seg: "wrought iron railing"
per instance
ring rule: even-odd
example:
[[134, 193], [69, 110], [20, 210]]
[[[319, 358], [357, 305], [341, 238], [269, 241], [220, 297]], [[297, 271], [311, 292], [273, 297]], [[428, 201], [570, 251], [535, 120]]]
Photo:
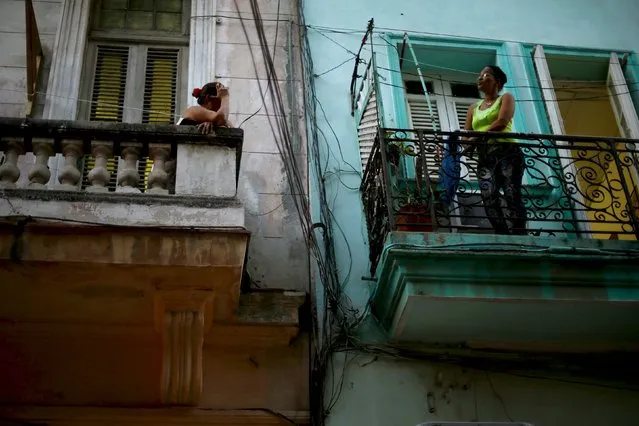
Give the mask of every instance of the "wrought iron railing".
[[[369, 236], [371, 272], [374, 272], [383, 248], [385, 236], [389, 231], [494, 233], [541, 236], [567, 236], [577, 238], [626, 239], [636, 240], [639, 236], [639, 202], [638, 141], [629, 139], [555, 135], [462, 132], [436, 132], [424, 130], [379, 129], [363, 178], [361, 189]], [[519, 172], [523, 174], [519, 188], [517, 176]]]

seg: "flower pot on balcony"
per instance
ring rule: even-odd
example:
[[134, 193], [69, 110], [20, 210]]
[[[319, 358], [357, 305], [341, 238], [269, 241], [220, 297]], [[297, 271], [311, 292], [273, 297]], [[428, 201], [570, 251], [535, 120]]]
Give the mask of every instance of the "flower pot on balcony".
[[434, 228], [433, 224], [433, 220], [428, 206], [420, 204], [409, 204], [401, 207], [396, 217], [396, 227], [398, 231], [419, 232], [433, 232]]

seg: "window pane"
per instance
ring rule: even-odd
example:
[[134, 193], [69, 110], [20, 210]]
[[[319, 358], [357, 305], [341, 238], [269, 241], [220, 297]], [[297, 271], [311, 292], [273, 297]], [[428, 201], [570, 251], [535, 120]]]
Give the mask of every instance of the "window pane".
[[127, 12], [127, 28], [134, 30], [154, 30], [153, 19], [153, 12]]
[[182, 12], [182, 0], [157, 0], [157, 10], [160, 12]]
[[102, 9], [113, 10], [115, 9], [120, 10], [125, 10], [127, 6], [127, 0], [103, 0], [101, 5]]
[[451, 89], [452, 95], [455, 97], [476, 98], [480, 98], [479, 92], [476, 84], [459, 84], [451, 83]]
[[103, 10], [100, 14], [100, 18], [99, 27], [106, 29], [125, 29], [125, 11], [109, 11]]
[[[423, 94], [423, 88], [420, 81], [405, 81], [406, 91], [409, 94]], [[431, 94], [433, 93], [433, 83], [427, 80], [425, 83], [428, 93]]]
[[151, 11], [151, 13], [154, 9], [154, 0], [130, 0], [130, 5], [129, 10], [140, 11]]
[[156, 29], [158, 30], [176, 32], [180, 32], [182, 27], [182, 23], [181, 14], [171, 13], [157, 13], [157, 24]]

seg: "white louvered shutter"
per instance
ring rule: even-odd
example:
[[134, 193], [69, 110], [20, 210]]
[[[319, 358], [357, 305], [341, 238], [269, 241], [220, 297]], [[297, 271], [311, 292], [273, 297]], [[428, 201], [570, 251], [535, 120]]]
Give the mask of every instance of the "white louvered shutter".
[[[413, 129], [420, 130], [428, 130], [432, 131], [441, 129], [441, 121], [437, 102], [431, 99], [432, 116], [427, 103], [423, 96], [408, 96], [408, 100], [411, 120]], [[441, 164], [441, 149], [440, 145], [431, 144], [427, 143], [425, 155], [426, 159], [426, 165], [429, 178], [432, 181], [439, 181], [439, 171]]]
[[360, 155], [362, 164], [362, 170], [365, 171], [367, 163], [371, 153], [374, 141], [376, 136], [378, 123], [376, 97], [376, 93], [373, 89], [364, 109], [358, 128], [358, 139], [360, 151]]
[[423, 97], [416, 98], [418, 97], [409, 96], [408, 99], [412, 124], [414, 129], [429, 130], [441, 129], [438, 107], [437, 103], [431, 100], [432, 118], [429, 110], [428, 105]]

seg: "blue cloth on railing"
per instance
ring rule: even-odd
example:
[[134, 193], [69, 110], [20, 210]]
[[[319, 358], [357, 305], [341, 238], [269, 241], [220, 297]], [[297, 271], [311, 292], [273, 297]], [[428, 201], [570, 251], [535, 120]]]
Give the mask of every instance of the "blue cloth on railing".
[[440, 176], [439, 189], [443, 191], [442, 196], [443, 201], [448, 207], [452, 202], [461, 178], [461, 153], [458, 135], [452, 135], [447, 138], [447, 143], [444, 144], [443, 152], [443, 156], [439, 173]]

